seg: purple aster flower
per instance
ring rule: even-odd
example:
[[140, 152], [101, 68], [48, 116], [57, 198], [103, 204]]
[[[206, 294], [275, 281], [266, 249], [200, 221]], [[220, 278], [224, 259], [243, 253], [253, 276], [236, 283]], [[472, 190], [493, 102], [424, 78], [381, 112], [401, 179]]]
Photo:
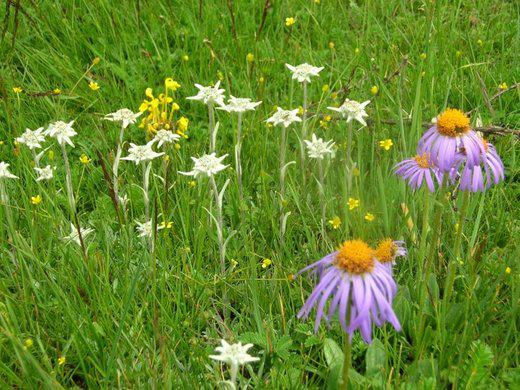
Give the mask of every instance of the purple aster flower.
[[400, 176], [405, 180], [407, 180], [410, 187], [414, 190], [421, 187], [425, 181], [430, 192], [435, 192], [434, 180], [436, 179], [440, 186], [441, 185], [443, 176], [439, 169], [434, 165], [426, 152], [421, 155], [416, 155], [415, 157], [403, 160], [394, 167], [395, 173]]
[[379, 263], [375, 258], [374, 250], [362, 240], [351, 240], [344, 242], [340, 248], [317, 262], [301, 270], [298, 274], [311, 269], [322, 269], [317, 274], [318, 278], [314, 289], [298, 314], [298, 318], [307, 318], [314, 307], [316, 308], [315, 331], [316, 333], [323, 318], [328, 323], [337, 313], [342, 329], [352, 337], [353, 333], [358, 329], [366, 343], [370, 343], [372, 339], [372, 321], [380, 328], [385, 322], [390, 322], [397, 331], [401, 331], [401, 326], [392, 308], [392, 302], [397, 290], [397, 286], [388, 268]]
[[485, 152], [483, 145], [477, 133], [470, 129], [470, 123], [469, 119], [462, 111], [455, 109], [448, 109], [437, 117], [437, 121], [421, 138], [418, 146], [419, 154], [428, 153], [432, 161], [442, 172], [449, 172], [456, 161], [457, 155], [461, 150], [465, 151], [467, 158], [467, 163], [471, 166], [478, 165], [481, 161], [481, 154]]
[[[461, 153], [458, 158], [456, 163], [456, 167], [453, 169], [452, 180], [458, 178], [460, 179], [460, 189], [463, 190], [473, 192], [484, 191], [493, 184], [497, 184], [504, 179], [504, 166], [494, 146], [485, 140], [481, 140], [485, 151], [482, 155], [482, 163], [474, 166], [472, 166], [467, 162], [465, 153]], [[459, 168], [462, 171], [459, 173]]]

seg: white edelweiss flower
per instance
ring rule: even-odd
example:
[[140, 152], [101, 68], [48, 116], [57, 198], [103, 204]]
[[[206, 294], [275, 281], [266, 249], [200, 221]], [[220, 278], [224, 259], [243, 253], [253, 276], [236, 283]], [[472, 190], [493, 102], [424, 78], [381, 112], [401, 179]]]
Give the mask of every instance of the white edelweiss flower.
[[10, 172], [8, 168], [11, 165], [9, 164], [4, 162], [0, 162], [0, 179], [10, 178], [14, 179], [18, 179], [18, 177], [14, 175]]
[[122, 109], [104, 116], [104, 119], [115, 122], [121, 122], [123, 128], [126, 128], [128, 125], [136, 123], [138, 117], [142, 115], [142, 112], [133, 113], [130, 109], [123, 108]]
[[223, 98], [224, 100], [224, 94], [225, 89], [219, 89], [220, 81], [219, 81], [213, 86], [205, 87], [199, 84], [194, 85], [199, 89], [198, 94], [193, 96], [185, 98], [189, 100], [194, 100], [201, 101], [205, 104], [216, 104], [220, 106], [224, 105]]
[[[136, 221], [137, 225], [137, 229], [139, 237], [147, 237], [151, 238], [153, 234], [152, 226], [152, 222], [150, 221], [149, 221], [142, 223]], [[160, 230], [164, 228], [164, 225], [158, 225], [156, 230]]]
[[[71, 229], [71, 230], [70, 234], [64, 237], [63, 238], [64, 241], [77, 243], [76, 244], [81, 247], [81, 242], [79, 238], [78, 231], [72, 222], [70, 225]], [[83, 241], [90, 234], [94, 231], [94, 229], [88, 228], [81, 228], [80, 226], [80, 230], [82, 235]]]
[[16, 141], [22, 144], [25, 144], [29, 149], [33, 150], [41, 147], [41, 142], [45, 142], [45, 137], [43, 133], [45, 128], [41, 127], [33, 131], [27, 128], [21, 136], [16, 138]]
[[75, 147], [70, 138], [78, 134], [72, 127], [74, 121], [67, 122], [61, 121], [57, 121], [50, 124], [48, 128], [44, 133], [45, 134], [57, 139], [57, 140], [60, 145], [64, 145], [66, 143], [73, 147]]
[[301, 122], [302, 120], [298, 115], [298, 109], [290, 110], [285, 110], [277, 106], [277, 112], [272, 115], [272, 116], [265, 121], [268, 123], [273, 123], [274, 126], [281, 124], [286, 128], [290, 125], [295, 122]]
[[122, 205], [123, 209], [126, 209], [126, 207], [128, 203], [129, 199], [127, 195], [125, 194], [118, 196], [119, 203]]
[[292, 79], [296, 79], [299, 82], [311, 82], [311, 77], [318, 76], [319, 72], [321, 72], [325, 67], [316, 67], [309, 64], [305, 63], [295, 66], [289, 65], [291, 64], [285, 63], [286, 67], [292, 72]]
[[49, 180], [53, 178], [53, 169], [55, 169], [55, 167], [53, 168], [49, 165], [48, 165], [43, 168], [38, 167], [34, 167], [34, 169], [38, 175], [37, 179], [36, 180], [37, 182], [45, 180]]
[[333, 145], [335, 144], [332, 140], [324, 142], [321, 138], [317, 138], [315, 134], [312, 134], [312, 140], [304, 140], [307, 146], [308, 154], [310, 158], [322, 159], [328, 154], [332, 156], [334, 154]]
[[177, 141], [181, 138], [178, 134], [176, 134], [171, 131], [162, 129], [157, 132], [152, 142], [157, 142], [157, 146], [158, 148], [162, 147], [163, 144], [167, 144], [176, 142]]
[[237, 98], [231, 95], [229, 99], [228, 98], [228, 103], [216, 109], [224, 110], [228, 112], [235, 112], [239, 113], [252, 110], [256, 110], [254, 109], [263, 102], [259, 101], [260, 102], [254, 102], [249, 98]]
[[120, 159], [124, 160], [133, 161], [137, 165], [142, 162], [150, 161], [165, 154], [163, 152], [159, 153], [155, 152], [152, 148], [154, 141], [153, 140], [144, 145], [137, 145], [130, 142], [129, 155]]
[[184, 175], [198, 177], [199, 175], [203, 175], [209, 177], [223, 170], [230, 165], [223, 165], [222, 162], [228, 155], [226, 154], [220, 157], [216, 157], [215, 152], [210, 154], [206, 154], [199, 158], [191, 157], [194, 162], [194, 166], [192, 171], [186, 172], [178, 172]]
[[370, 103], [370, 99], [362, 103], [352, 100], [346, 99], [343, 104], [339, 107], [326, 107], [333, 111], [339, 112], [343, 118], [347, 118], [347, 123], [349, 123], [354, 119], [356, 120], [364, 126], [368, 125], [367, 124], [363, 117], [369, 117], [364, 108]]
[[221, 346], [216, 347], [215, 351], [219, 353], [219, 355], [209, 355], [210, 358], [217, 361], [223, 362], [231, 366], [237, 367], [248, 363], [255, 362], [261, 360], [257, 357], [253, 357], [246, 352], [254, 345], [252, 344], [248, 344], [242, 345], [242, 343], [232, 344], [227, 343], [223, 338], [221, 341]]

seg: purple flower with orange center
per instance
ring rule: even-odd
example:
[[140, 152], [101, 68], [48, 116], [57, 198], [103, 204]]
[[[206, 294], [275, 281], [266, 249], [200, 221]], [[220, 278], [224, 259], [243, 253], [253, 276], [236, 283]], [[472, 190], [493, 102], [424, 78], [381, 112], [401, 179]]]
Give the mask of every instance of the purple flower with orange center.
[[368, 244], [361, 240], [348, 240], [343, 243], [339, 249], [298, 272], [298, 275], [309, 270], [316, 270], [317, 280], [316, 286], [298, 314], [298, 318], [308, 318], [313, 308], [316, 308], [315, 331], [316, 333], [323, 318], [328, 323], [337, 313], [342, 329], [352, 337], [353, 333], [358, 329], [366, 343], [370, 343], [372, 339], [372, 321], [380, 328], [385, 322], [391, 323], [397, 331], [401, 331], [401, 326], [392, 308], [392, 302], [397, 290], [397, 286], [388, 267], [383, 266], [375, 257], [375, 252]]
[[461, 111], [457, 109], [448, 109], [437, 117], [437, 121], [421, 138], [418, 146], [419, 154], [425, 153], [429, 155], [432, 162], [443, 172], [449, 172], [452, 168], [456, 160], [458, 153], [464, 150], [467, 157], [467, 163], [471, 166], [478, 165], [481, 161], [481, 154], [485, 151], [482, 143], [476, 132], [471, 130], [469, 118]]
[[435, 192], [435, 180], [441, 185], [443, 175], [433, 163], [427, 153], [419, 154], [412, 158], [406, 159], [397, 164], [394, 168], [396, 174], [400, 176], [405, 180], [407, 180], [411, 188], [414, 190], [421, 187], [425, 181], [430, 192]]
[[397, 257], [403, 257], [407, 256], [407, 251], [406, 246], [404, 241], [397, 241], [390, 238], [387, 238], [379, 242], [379, 243], [375, 250], [375, 256], [378, 261], [385, 266], [390, 270], [392, 270], [392, 267], [395, 263]]

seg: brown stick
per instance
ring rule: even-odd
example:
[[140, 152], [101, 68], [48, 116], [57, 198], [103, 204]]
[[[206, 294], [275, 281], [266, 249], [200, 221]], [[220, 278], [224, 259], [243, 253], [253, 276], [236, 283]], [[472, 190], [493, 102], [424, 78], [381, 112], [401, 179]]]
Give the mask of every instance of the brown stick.
[[233, 0], [227, 0], [227, 6], [230, 13], [231, 19], [231, 28], [232, 34], [234, 39], [237, 40], [237, 36], [235, 18], [233, 8]]
[[270, 0], [266, 0], [264, 6], [263, 12], [262, 15], [262, 19], [258, 30], [256, 36], [256, 40], [258, 40], [263, 30], [267, 16], [268, 9], [270, 8], [271, 4], [270, 5]]
[[98, 156], [98, 161], [102, 169], [103, 173], [104, 180], [106, 184], [109, 191], [109, 194], [112, 200], [113, 205], [119, 220], [120, 224], [122, 224], [122, 218], [120, 212], [119, 206], [119, 202], [115, 195], [114, 188], [113, 190], [112, 182], [102, 155], [100, 151], [96, 149], [97, 158]]

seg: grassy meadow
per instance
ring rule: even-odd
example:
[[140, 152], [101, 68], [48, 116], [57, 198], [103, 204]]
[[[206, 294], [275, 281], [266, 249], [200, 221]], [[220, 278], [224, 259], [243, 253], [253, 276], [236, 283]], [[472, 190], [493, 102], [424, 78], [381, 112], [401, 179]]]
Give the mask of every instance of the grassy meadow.
[[[261, 359], [239, 369], [238, 387], [299, 389], [338, 388], [343, 362], [344, 334], [336, 318], [314, 334], [314, 315], [303, 322], [295, 317], [314, 287], [313, 278], [292, 275], [336, 249], [346, 239], [361, 238], [374, 245], [384, 237], [405, 241], [409, 256], [398, 259], [393, 272], [399, 289], [392, 305], [403, 329], [398, 333], [388, 324], [373, 330], [374, 341], [368, 346], [357, 333], [352, 338], [350, 388], [459, 389], [520, 387], [519, 354], [519, 244], [520, 172], [519, 168], [520, 88], [518, 3], [498, 0], [378, 1], [305, 0], [121, 1], [96, 0], [28, 1], [2, 1], [3, 18], [0, 39], [0, 159], [19, 180], [3, 179], [8, 197], [0, 206], [0, 387], [5, 388], [218, 388], [228, 377], [226, 366], [208, 358], [222, 340], [255, 344], [248, 353]], [[471, 193], [464, 205], [463, 192], [451, 187], [430, 195], [424, 188], [414, 191], [392, 171], [396, 163], [415, 154], [417, 143], [430, 121], [448, 107], [460, 108], [496, 147], [505, 165], [505, 180], [483, 192]], [[164, 93], [165, 79], [171, 77], [182, 86], [170, 95], [179, 106], [173, 118], [187, 117], [189, 124], [179, 144], [154, 161], [150, 181], [150, 216], [161, 228], [153, 232], [153, 249], [135, 230], [145, 215], [140, 167], [127, 160], [119, 165], [119, 191], [128, 197], [126, 212], [116, 212], [109, 184], [120, 125], [102, 118], [124, 106], [137, 113], [150, 87], [154, 96]], [[223, 234], [229, 239], [222, 273], [214, 217], [216, 208], [208, 179], [180, 175], [193, 168], [192, 158], [209, 152], [208, 108], [200, 102], [185, 99], [198, 93], [194, 83], [206, 86], [220, 81], [227, 94], [263, 102], [255, 111], [243, 113], [242, 134], [243, 200], [239, 196], [234, 156], [237, 116], [217, 109], [216, 152], [231, 166], [214, 176], [219, 189], [230, 179], [223, 198]], [[307, 133], [335, 142], [335, 158], [324, 159], [324, 195], [320, 191], [318, 163], [307, 157], [303, 171], [300, 165], [301, 122], [287, 128], [287, 163], [285, 196], [281, 200], [279, 180], [280, 127], [265, 123], [278, 107], [297, 109], [303, 105], [302, 88], [285, 65], [306, 63], [325, 68], [308, 85]], [[31, 150], [15, 141], [26, 129], [45, 128], [55, 120], [74, 121], [74, 148], [67, 146], [80, 226], [95, 230], [84, 238], [84, 248], [63, 239], [72, 232], [64, 162], [59, 144], [48, 136], [40, 164], [56, 166], [53, 180], [37, 182]], [[339, 106], [346, 98], [367, 101], [368, 127], [354, 123], [351, 150], [355, 168], [347, 186], [344, 162], [348, 139], [346, 122], [326, 107]], [[143, 145], [154, 136], [138, 125], [144, 116], [125, 130], [122, 156], [128, 155], [128, 143]], [[280, 214], [287, 215], [284, 238], [280, 239]], [[446, 293], [450, 271], [454, 277], [452, 292]], [[391, 139], [388, 151], [379, 144]], [[320, 210], [326, 205], [324, 228]]]

